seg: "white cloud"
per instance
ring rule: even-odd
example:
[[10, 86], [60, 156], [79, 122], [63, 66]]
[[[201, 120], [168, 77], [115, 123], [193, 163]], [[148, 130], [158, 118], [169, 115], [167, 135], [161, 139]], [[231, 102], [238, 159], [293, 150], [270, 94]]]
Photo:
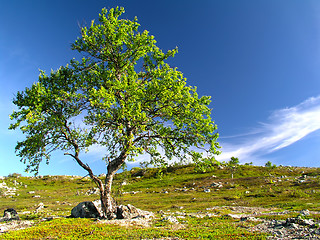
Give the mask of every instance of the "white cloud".
[[[271, 115], [268, 123], [261, 124], [260, 130], [254, 132], [260, 132], [257, 134], [247, 135], [247, 138], [243, 140], [241, 144], [234, 145], [227, 142], [221, 142], [222, 150], [222, 154], [216, 158], [221, 161], [228, 161], [233, 156], [237, 157], [241, 160], [245, 159], [249, 161], [259, 161], [260, 163], [263, 156], [291, 145], [300, 140], [311, 133], [320, 129], [320, 96], [310, 98], [296, 106], [275, 111]], [[234, 139], [239, 138], [235, 135]]]

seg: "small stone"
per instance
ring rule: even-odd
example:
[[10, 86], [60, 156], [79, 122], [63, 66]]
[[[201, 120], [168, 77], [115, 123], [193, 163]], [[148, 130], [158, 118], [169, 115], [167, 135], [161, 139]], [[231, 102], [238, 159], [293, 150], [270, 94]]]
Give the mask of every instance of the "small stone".
[[304, 216], [309, 216], [310, 215], [310, 211], [307, 209], [308, 210], [303, 210], [299, 213]]
[[297, 229], [299, 228], [297, 224], [293, 223], [290, 225], [290, 228]]
[[161, 220], [163, 221], [167, 221], [171, 223], [179, 223], [179, 222], [176, 217], [170, 216], [166, 216], [168, 217], [165, 217]]
[[241, 216], [240, 215], [232, 214], [228, 214], [224, 216], [229, 217], [235, 219], [241, 219]]
[[162, 215], [164, 214], [163, 210], [159, 210], [158, 213]]
[[128, 184], [126, 181], [123, 181], [122, 184], [124, 186]]
[[41, 201], [35, 211], [35, 213], [37, 213], [41, 211], [44, 207], [44, 205]]

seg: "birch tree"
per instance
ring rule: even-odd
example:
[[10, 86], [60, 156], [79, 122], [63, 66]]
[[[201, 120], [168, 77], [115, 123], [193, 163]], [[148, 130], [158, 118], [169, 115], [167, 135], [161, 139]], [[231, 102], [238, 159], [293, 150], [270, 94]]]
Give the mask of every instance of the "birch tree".
[[[10, 125], [10, 129], [20, 129], [25, 136], [24, 140], [17, 143], [15, 152], [26, 165], [26, 170], [37, 174], [42, 161], [49, 163], [51, 152], [59, 150], [76, 161], [89, 175], [100, 190], [100, 196], [104, 217], [113, 219], [116, 207], [112, 199], [112, 182], [115, 174], [126, 161], [132, 161], [142, 154], [148, 154], [152, 164], [167, 162], [172, 159], [178, 160], [193, 159], [199, 162], [204, 152], [212, 156], [218, 153], [217, 128], [211, 117], [210, 96], [198, 96], [195, 87], [188, 86], [182, 73], [168, 64], [167, 59], [173, 57], [177, 53], [177, 49], [164, 52], [157, 47], [154, 37], [147, 31], [139, 32], [139, 24], [137, 18], [130, 20], [120, 18], [124, 12], [123, 8], [102, 9], [98, 22], [92, 21], [90, 27], [82, 27], [80, 37], [72, 44], [72, 49], [82, 54], [82, 59], [72, 59], [69, 64], [47, 74], [41, 70], [38, 81], [23, 91], [17, 93], [13, 101], [17, 108], [10, 117], [15, 122]], [[88, 163], [83, 160], [84, 153], [97, 144], [106, 150], [102, 159], [106, 164], [106, 179], [102, 180], [95, 175]]]

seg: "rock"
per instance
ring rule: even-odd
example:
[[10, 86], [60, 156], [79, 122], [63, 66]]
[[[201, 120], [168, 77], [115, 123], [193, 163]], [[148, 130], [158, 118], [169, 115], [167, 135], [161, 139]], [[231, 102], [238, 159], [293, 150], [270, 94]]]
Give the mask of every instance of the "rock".
[[78, 205], [71, 210], [71, 217], [78, 218], [101, 218], [103, 215], [101, 209], [101, 201], [99, 200], [95, 200], [97, 201], [87, 201], [79, 203]]
[[5, 196], [12, 196], [16, 195], [16, 189], [14, 186], [13, 188], [6, 186], [8, 185], [4, 182], [2, 182], [1, 184], [0, 182], [0, 187], [2, 190], [2, 195]]
[[138, 209], [133, 206], [129, 204], [127, 206], [123, 205], [118, 206], [117, 209], [117, 214], [116, 214], [118, 219], [130, 219], [135, 217], [139, 215]]
[[229, 214], [225, 215], [225, 217], [230, 218], [237, 219], [241, 219], [241, 215], [233, 214]]
[[295, 229], [299, 229], [299, 226], [297, 224], [293, 223], [288, 227]]
[[300, 214], [303, 216], [309, 216], [310, 215], [310, 211], [307, 209], [305, 210], [300, 211]]
[[121, 205], [117, 207], [117, 211], [116, 213], [117, 219], [129, 219], [142, 217], [145, 218], [149, 218], [154, 216], [152, 212], [144, 211], [133, 206], [134, 205], [129, 204], [127, 205]]
[[11, 208], [7, 209], [4, 212], [3, 218], [0, 221], [0, 222], [4, 221], [19, 220], [21, 219], [19, 218], [18, 214], [15, 209]]
[[176, 217], [172, 216], [167, 216], [163, 218], [162, 221], [167, 221], [171, 223], [175, 223], [178, 224], [179, 222]]
[[94, 195], [100, 194], [100, 192], [99, 188], [94, 188], [90, 189], [84, 194], [89, 195], [93, 195], [96, 194]]
[[245, 217], [241, 217], [240, 220], [243, 221], [250, 221], [255, 222], [260, 221], [262, 220], [254, 217], [248, 216], [243, 216]]
[[44, 205], [41, 201], [35, 211], [35, 213], [37, 213], [41, 211], [44, 207]]
[[165, 214], [163, 210], [159, 210], [158, 212], [160, 215], [164, 215]]
[[174, 205], [170, 208], [175, 208], [180, 209], [180, 210], [184, 208], [185, 207], [181, 206]]
[[209, 186], [219, 188], [223, 187], [221, 183], [220, 182], [218, 183], [214, 182]]
[[[100, 200], [97, 200], [93, 201], [87, 201], [79, 203], [78, 205], [71, 210], [71, 217], [78, 218], [103, 218], [103, 214], [101, 206], [101, 202]], [[127, 205], [122, 205], [115, 207], [111, 216], [108, 216], [109, 219], [115, 219], [113, 218], [122, 219], [143, 218], [147, 218], [155, 216], [152, 212], [144, 211], [133, 206], [129, 204]], [[116, 206], [116, 202], [113, 202], [114, 206], [115, 206]]]
[[131, 174], [132, 177], [138, 177], [136, 178], [140, 177], [139, 178], [144, 176], [146, 174], [146, 170], [144, 169], [142, 169], [138, 171]]
[[141, 191], [132, 191], [130, 192], [123, 192], [123, 194], [133, 194], [134, 195], [140, 192]]

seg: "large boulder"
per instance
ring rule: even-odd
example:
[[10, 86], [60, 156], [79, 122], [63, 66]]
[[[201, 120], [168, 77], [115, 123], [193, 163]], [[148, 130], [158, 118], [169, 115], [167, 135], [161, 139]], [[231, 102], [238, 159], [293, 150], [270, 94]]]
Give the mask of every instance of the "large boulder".
[[71, 217], [78, 218], [100, 218], [104, 215], [102, 215], [101, 206], [101, 202], [100, 200], [97, 200], [93, 201], [87, 201], [79, 203], [77, 206], [72, 209], [71, 213]]
[[[103, 215], [101, 205], [101, 201], [99, 200], [92, 201], [94, 202], [88, 201], [82, 202], [72, 209], [71, 213], [71, 217], [78, 218], [103, 218]], [[154, 216], [152, 212], [144, 211], [135, 207], [134, 206], [129, 204], [127, 205], [122, 205], [118, 206], [117, 207], [115, 201], [114, 203], [114, 207], [115, 205], [116, 207], [112, 216], [108, 216], [109, 219], [126, 219], [139, 218], [139, 217], [143, 218], [147, 218], [152, 217]]]
[[136, 218], [140, 217], [145, 218], [153, 217], [153, 213], [152, 212], [144, 211], [133, 206], [134, 205], [129, 204], [127, 205], [121, 205], [117, 207], [117, 211], [116, 216], [117, 214], [117, 219], [129, 219]]
[[16, 220], [20, 220], [19, 216], [18, 215], [18, 214], [15, 209], [11, 208], [7, 209], [4, 212], [3, 218], [0, 219], [0, 222], [7, 221]]

